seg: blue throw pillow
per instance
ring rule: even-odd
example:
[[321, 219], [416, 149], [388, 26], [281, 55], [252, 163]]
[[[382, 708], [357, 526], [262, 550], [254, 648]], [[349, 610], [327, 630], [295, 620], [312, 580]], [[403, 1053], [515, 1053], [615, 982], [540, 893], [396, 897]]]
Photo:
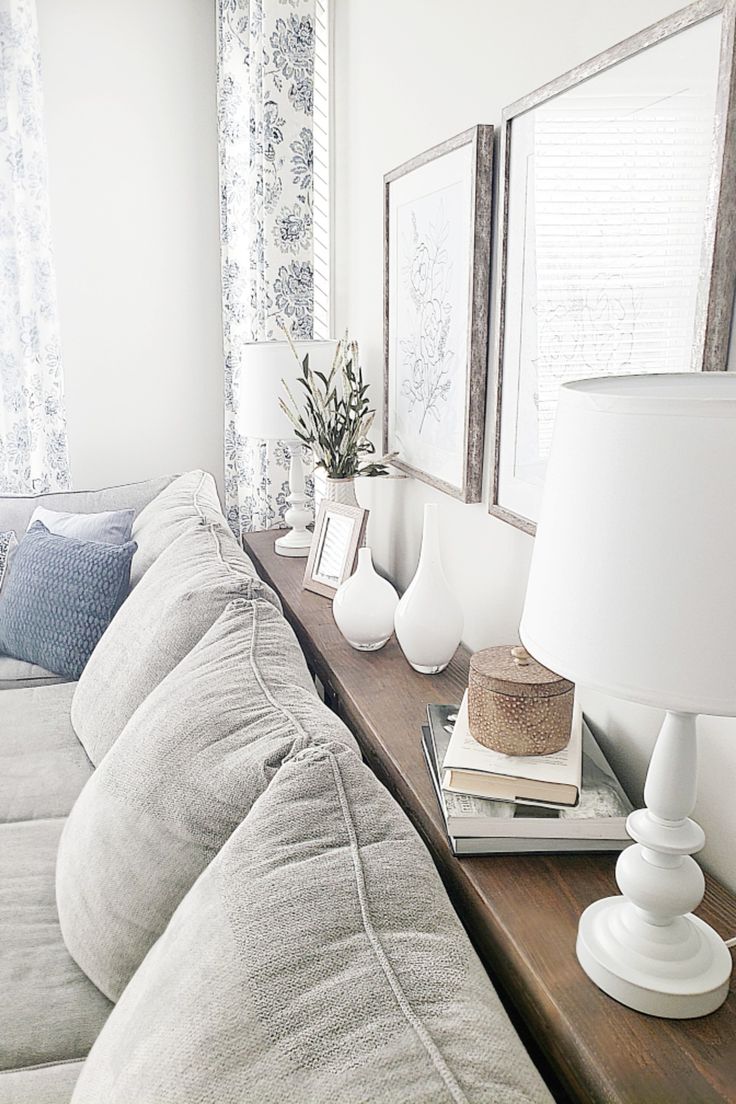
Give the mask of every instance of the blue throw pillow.
[[133, 540], [118, 546], [52, 534], [40, 521], [36, 520], [21, 540], [14, 557], [13, 568], [0, 594], [0, 652], [38, 665], [54, 673], [70, 679], [78, 679], [97, 643], [128, 593], [131, 561], [137, 546]]

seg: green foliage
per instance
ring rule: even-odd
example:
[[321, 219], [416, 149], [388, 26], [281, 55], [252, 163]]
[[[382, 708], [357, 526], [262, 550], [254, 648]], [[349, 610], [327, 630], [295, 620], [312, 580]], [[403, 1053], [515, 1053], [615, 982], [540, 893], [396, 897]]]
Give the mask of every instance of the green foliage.
[[[364, 381], [359, 361], [357, 342], [349, 341], [347, 336], [338, 343], [330, 371], [326, 374], [310, 368], [308, 355], [304, 357], [298, 382], [303, 402], [301, 406], [283, 379], [288, 399], [279, 398], [280, 405], [294, 427], [296, 437], [313, 450], [316, 463], [325, 469], [328, 477], [339, 479], [358, 475], [374, 476], [387, 474], [386, 462], [393, 457], [388, 456], [376, 461], [367, 459], [375, 454], [375, 447], [367, 437], [376, 415], [367, 398], [368, 386]], [[292, 346], [295, 356], [299, 359], [296, 349]]]

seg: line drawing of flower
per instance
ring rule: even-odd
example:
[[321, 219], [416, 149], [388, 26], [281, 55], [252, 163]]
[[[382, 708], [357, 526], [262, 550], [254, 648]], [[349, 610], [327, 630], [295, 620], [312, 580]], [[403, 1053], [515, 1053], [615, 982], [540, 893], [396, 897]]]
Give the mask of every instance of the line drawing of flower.
[[408, 414], [415, 414], [419, 422], [417, 432], [421, 435], [428, 417], [439, 423], [442, 409], [447, 402], [453, 385], [452, 372], [455, 354], [448, 344], [453, 314], [453, 306], [450, 296], [451, 272], [452, 267], [446, 246], [450, 232], [450, 225], [443, 200], [437, 206], [435, 219], [430, 218], [426, 232], [420, 234], [415, 211], [411, 214], [411, 236], [402, 273], [403, 290], [410, 304], [411, 334], [400, 341], [402, 378], [400, 391], [408, 400]]

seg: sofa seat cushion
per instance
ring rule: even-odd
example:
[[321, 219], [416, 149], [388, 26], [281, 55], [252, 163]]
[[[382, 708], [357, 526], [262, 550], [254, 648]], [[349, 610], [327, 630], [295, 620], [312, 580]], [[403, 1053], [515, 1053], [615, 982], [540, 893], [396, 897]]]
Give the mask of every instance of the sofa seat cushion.
[[85, 1057], [113, 1006], [72, 960], [64, 944], [59, 926], [55, 898], [55, 875], [56, 857], [63, 819], [50, 819], [0, 825], [0, 994], [0, 1070]]
[[95, 984], [110, 998], [116, 1001], [190, 887], [236, 829], [285, 759], [296, 748], [327, 739], [347, 744], [357, 753], [355, 741], [338, 717], [319, 701], [293, 630], [268, 601], [240, 599], [230, 603], [204, 637], [139, 707], [82, 792], [65, 826], [59, 852], [57, 872], [57, 897], [62, 932], [71, 954]]
[[0, 822], [16, 821], [67, 816], [93, 769], [92, 765], [71, 726], [70, 709], [75, 683], [62, 684], [20, 689], [0, 696]]
[[251, 563], [241, 555], [234, 537], [224, 524], [202, 522], [185, 531], [161, 554], [126, 601], [97, 645], [77, 685], [71, 712], [73, 726], [94, 765], [99, 764], [141, 702], [205, 634], [231, 599], [259, 593], [268, 594], [276, 604], [279, 600], [255, 575]]
[[12, 1070], [0, 1071], [0, 1104], [70, 1104], [74, 1087], [82, 1067], [82, 1060], [67, 1061]]
[[186, 1104], [207, 1100], [237, 1104], [324, 1104], [329, 1101], [381, 1104], [543, 1104], [552, 1100], [515, 1032], [448, 899], [430, 857], [408, 820], [371, 772], [350, 749], [327, 744], [302, 750], [285, 763], [244, 821], [179, 906], [167, 928], [129, 984], [95, 1044], [77, 1083], [72, 1104]]
[[224, 522], [214, 479], [210, 474], [198, 469], [180, 476], [174, 480], [142, 509], [135, 520], [131, 538], [137, 542], [138, 550], [133, 561], [131, 573], [131, 585], [136, 585], [162, 552], [179, 536], [193, 526], [204, 520]]
[[61, 677], [37, 665], [24, 660], [19, 660], [12, 657], [0, 655], [0, 690], [36, 687], [56, 684], [67, 681]]

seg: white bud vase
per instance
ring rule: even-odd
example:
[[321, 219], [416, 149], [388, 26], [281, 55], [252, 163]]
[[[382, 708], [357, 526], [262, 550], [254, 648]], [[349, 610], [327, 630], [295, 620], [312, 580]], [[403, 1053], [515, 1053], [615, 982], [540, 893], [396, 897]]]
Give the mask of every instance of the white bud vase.
[[421, 673], [432, 674], [440, 672], [446, 668], [460, 643], [463, 627], [463, 614], [459, 603], [450, 590], [442, 566], [440, 553], [438, 508], [436, 504], [425, 504], [422, 543], [418, 568], [413, 580], [401, 599], [395, 613], [394, 622], [397, 638], [406, 658], [414, 669]]
[[338, 628], [351, 646], [359, 650], [374, 651], [384, 646], [393, 633], [394, 615], [398, 602], [398, 594], [392, 585], [375, 571], [372, 562], [371, 549], [363, 547], [358, 551], [358, 565], [355, 573], [338, 588], [333, 598], [333, 615]]

